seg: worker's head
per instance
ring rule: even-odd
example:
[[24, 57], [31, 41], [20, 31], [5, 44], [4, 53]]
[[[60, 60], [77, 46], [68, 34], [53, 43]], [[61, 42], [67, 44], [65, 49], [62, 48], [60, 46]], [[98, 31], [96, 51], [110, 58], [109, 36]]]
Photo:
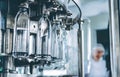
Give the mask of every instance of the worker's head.
[[105, 50], [102, 44], [97, 44], [93, 49], [92, 53], [92, 57], [95, 61], [99, 61], [102, 56], [104, 55]]

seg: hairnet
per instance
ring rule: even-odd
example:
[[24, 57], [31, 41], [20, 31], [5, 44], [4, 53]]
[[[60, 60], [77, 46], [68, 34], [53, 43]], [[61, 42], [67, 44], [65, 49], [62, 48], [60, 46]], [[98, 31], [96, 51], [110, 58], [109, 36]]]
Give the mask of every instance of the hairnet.
[[96, 51], [97, 53], [97, 49], [101, 50], [103, 53], [104, 55], [105, 51], [104, 46], [102, 44], [98, 44], [93, 48], [92, 52], [92, 56]]

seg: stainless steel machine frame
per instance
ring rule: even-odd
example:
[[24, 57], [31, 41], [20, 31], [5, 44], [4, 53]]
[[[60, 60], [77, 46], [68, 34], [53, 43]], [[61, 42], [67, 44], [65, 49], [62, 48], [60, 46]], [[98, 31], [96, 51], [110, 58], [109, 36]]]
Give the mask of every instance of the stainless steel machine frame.
[[[2, 65], [4, 69], [0, 75], [0, 77], [11, 77], [15, 76], [20, 77], [31, 77], [46, 76], [45, 74], [44, 76], [44, 71], [47, 72], [49, 71], [43, 70], [43, 68], [45, 64], [48, 65], [53, 63], [49, 63], [51, 61], [51, 54], [49, 58], [44, 60], [44, 57], [46, 57], [46, 55], [43, 54], [42, 56], [40, 55], [36, 55], [36, 50], [37, 50], [35, 46], [36, 46], [34, 42], [36, 42], [35, 39], [36, 36], [38, 31], [35, 31], [38, 30], [38, 19], [36, 23], [36, 21], [30, 21], [31, 25], [30, 26], [30, 30], [32, 27], [31, 33], [30, 40], [31, 42], [29, 47], [33, 49], [28, 49], [30, 50], [30, 54], [29, 52], [28, 56], [23, 56], [22, 54], [22, 57], [18, 55], [14, 55], [14, 53], [16, 46], [9, 45], [15, 43], [16, 36], [16, 27], [17, 23], [16, 22], [17, 18], [16, 17], [14, 23], [12, 18], [11, 16], [9, 20], [8, 18], [7, 24], [3, 25], [6, 26], [5, 33], [5, 38], [2, 37], [3, 33], [0, 32], [2, 39], [0, 43], [1, 46], [6, 46], [4, 47], [0, 47], [0, 50], [3, 52], [0, 52], [0, 58], [2, 61], [3, 65]], [[62, 35], [62, 31], [67, 30], [69, 30], [68, 31], [72, 29], [71, 27], [77, 23], [79, 24], [79, 29], [75, 32], [78, 34], [76, 39], [78, 44], [78, 52], [77, 50], [78, 57], [78, 61], [75, 62], [78, 62], [78, 71], [79, 73], [74, 76], [84, 77], [83, 76], [83, 70], [82, 47], [82, 41], [81, 37], [82, 35], [80, 27], [81, 25], [81, 15], [79, 15], [75, 18], [71, 18], [70, 16], [72, 15], [68, 10], [65, 5], [58, 0], [32, 0], [28, 0], [28, 4], [29, 2], [31, 3], [35, 1], [38, 1], [39, 3], [42, 1], [43, 1], [44, 4], [40, 4], [39, 9], [37, 9], [37, 13], [40, 9], [40, 15], [37, 14], [39, 19], [43, 16], [39, 16], [42, 15], [44, 15], [48, 17], [50, 15], [49, 19], [52, 20], [52, 24], [58, 24], [58, 22], [61, 26], [59, 27], [62, 28], [62, 29], [58, 31], [58, 35], [60, 31]], [[75, 75], [70, 74], [66, 74], [66, 70], [63, 69], [66, 68], [62, 65], [66, 62], [62, 61], [61, 60], [61, 64], [56, 62], [56, 66], [61, 66], [57, 68], [55, 68], [55, 71], [59, 71], [62, 72], [58, 75], [56, 75], [56, 77], [61, 76], [66, 76], [71, 77]], [[40, 75], [38, 74], [32, 74], [34, 66], [36, 68], [37, 64], [39, 67]], [[16, 72], [16, 68], [17, 69], [21, 71], [21, 70], [25, 70], [25, 74], [19, 74]], [[60, 56], [62, 53], [62, 56], [59, 57], [65, 59], [66, 55], [62, 52], [61, 51]], [[64, 48], [65, 42], [62, 42], [61, 47], [62, 45], [64, 51], [65, 46]], [[51, 26], [51, 24], [50, 24], [46, 22], [48, 21], [44, 20], [47, 24], [47, 26]], [[53, 57], [52, 59], [56, 59], [54, 60], [53, 61], [54, 66], [55, 60], [57, 62], [56, 58]], [[15, 26], [14, 31], [13, 29], [13, 23]], [[28, 71], [29, 69], [30, 73], [27, 73], [26, 70]], [[49, 4], [51, 4], [54, 6], [49, 6]], [[52, 15], [51, 15], [51, 11], [54, 14]], [[47, 27], [46, 30], [50, 28], [48, 27]], [[37, 28], [34, 30], [34, 29], [36, 26]], [[61, 42], [63, 40], [60, 40], [60, 44]], [[51, 39], [51, 35], [50, 34], [50, 39]], [[28, 17], [31, 17], [31, 15], [29, 14], [30, 16]], [[61, 69], [60, 67], [64, 67]], [[36, 4], [35, 2], [33, 5]], [[53, 15], [56, 14], [56, 16]], [[47, 35], [51, 33], [47, 32], [49, 33]], [[39, 47], [38, 50], [40, 50]], [[33, 35], [36, 34], [35, 36]], [[60, 37], [61, 39], [61, 34]], [[54, 75], [49, 75], [52, 76]], [[35, 14], [34, 12], [33, 14]], [[39, 45], [38, 43], [37, 45]], [[13, 46], [13, 50], [12, 48]], [[50, 59], [50, 61], [48, 60]], [[20, 66], [20, 70], [19, 68]], [[1, 67], [0, 69], [2, 69]], [[37, 19], [37, 16], [36, 17]], [[13, 33], [14, 32], [14, 35]], [[51, 44], [51, 41], [50, 42]], [[2, 43], [3, 42], [5, 43]], [[2, 45], [3, 44], [5, 45]], [[59, 62], [59, 59], [58, 60]], [[20, 65], [21, 64], [23, 65]]]
[[[119, 16], [120, 12], [120, 7], [119, 3], [120, 4], [119, 0], [109, 0], [109, 4], [110, 16], [109, 25], [110, 23], [109, 27], [110, 31], [110, 52], [111, 56], [110, 54], [111, 62], [111, 69], [112, 77], [119, 77], [120, 75], [120, 25], [119, 27], [120, 23], [120, 16], [119, 18], [120, 14]], [[1, 52], [3, 53], [3, 52], [2, 50], [5, 50], [5, 53], [4, 51], [5, 54], [2, 54], [0, 56], [2, 57], [6, 57], [6, 59], [5, 63], [6, 63], [6, 68], [11, 67], [14, 68], [12, 64], [13, 60], [12, 59], [14, 58], [7, 56], [9, 55], [5, 55], [9, 53], [10, 53], [11, 49], [11, 45], [9, 45], [8, 46], [8, 50], [6, 46], [5, 48], [3, 47], [3, 49], [2, 48], [1, 46], [4, 46], [2, 44], [3, 44], [2, 41], [4, 41], [3, 38], [5, 36], [2, 36], [3, 32], [2, 33], [3, 29], [1, 28], [0, 28], [0, 51], [1, 49], [0, 53]], [[79, 28], [78, 33], [78, 39], [77, 37], [78, 43], [78, 48], [79, 46], [78, 55], [78, 63], [79, 77], [83, 77], [84, 76], [83, 73], [83, 63], [82, 59], [83, 61], [82, 56], [83, 58], [82, 53], [83, 55], [82, 50], [82, 44], [81, 40], [82, 42], [81, 35], [81, 31]], [[11, 70], [12, 74], [8, 73], [6, 73], [0, 74], [1, 77], [11, 77], [15, 76], [19, 77], [23, 76], [21, 77], [34, 77], [38, 75], [29, 75], [19, 74], [15, 74], [13, 73], [17, 73], [13, 71], [15, 70]], [[6, 34], [8, 31], [8, 37], [4, 38], [7, 39], [9, 41], [10, 41], [12, 40], [7, 38], [12, 37], [11, 30], [13, 27], [12, 28], [8, 26], [12, 24], [8, 23], [7, 25]], [[34, 40], [32, 41], [30, 46], [32, 46]], [[30, 55], [31, 54], [33, 54], [35, 53], [31, 51]], [[32, 40], [33, 39], [35, 38], [31, 36]], [[52, 9], [56, 11], [56, 8]], [[33, 47], [33, 51], [35, 51], [34, 49]], [[8, 61], [7, 64], [6, 61]], [[30, 0], [33, 1], [35, 0]], [[47, 0], [50, 1], [52, 0]], [[36, 21], [35, 24], [36, 26]], [[11, 44], [11, 42], [9, 43], [10, 44]], [[7, 44], [8, 44], [8, 43], [4, 43]], [[8, 72], [7, 69], [6, 71]], [[60, 8], [59, 10], [61, 10]], [[0, 15], [1, 17], [1, 13]], [[13, 19], [9, 19], [11, 20]], [[13, 21], [9, 21], [11, 22]], [[12, 68], [8, 68], [10, 69]], [[70, 77], [69, 75], [68, 77]]]
[[120, 18], [119, 16], [120, 14], [120, 9], [118, 8], [120, 8], [119, 4], [119, 0], [109, 0], [109, 4], [110, 10], [109, 8], [110, 12], [110, 21], [109, 22], [110, 26], [109, 24], [110, 34], [110, 52], [111, 56], [110, 54], [111, 62], [111, 67], [112, 77], [119, 77], [120, 75], [120, 20], [119, 22]]

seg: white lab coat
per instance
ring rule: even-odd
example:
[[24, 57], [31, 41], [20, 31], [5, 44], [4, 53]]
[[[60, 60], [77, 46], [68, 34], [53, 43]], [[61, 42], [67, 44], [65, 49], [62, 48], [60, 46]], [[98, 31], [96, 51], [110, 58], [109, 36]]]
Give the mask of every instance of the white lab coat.
[[107, 71], [106, 64], [105, 60], [103, 60], [102, 58], [98, 61], [91, 60], [90, 68], [91, 66], [90, 70], [89, 77], [108, 77], [108, 72]]

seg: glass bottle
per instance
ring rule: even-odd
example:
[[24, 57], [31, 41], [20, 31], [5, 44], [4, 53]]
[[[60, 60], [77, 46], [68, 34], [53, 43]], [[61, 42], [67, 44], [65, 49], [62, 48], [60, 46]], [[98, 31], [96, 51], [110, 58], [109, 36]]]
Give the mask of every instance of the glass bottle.
[[37, 36], [37, 55], [41, 55], [39, 56], [44, 57], [45, 56], [50, 57], [51, 51], [51, 39], [52, 41], [51, 36], [51, 25], [49, 19], [47, 18], [48, 17], [43, 15], [40, 19], [39, 22]]
[[66, 40], [67, 33], [65, 29], [65, 25], [60, 23], [61, 22], [63, 21], [59, 20], [58, 21], [60, 22], [55, 22], [52, 26], [52, 47], [51, 56], [53, 57], [52, 61], [54, 62], [51, 67], [53, 68], [51, 69], [64, 69], [64, 65], [66, 62], [66, 61], [67, 57], [66, 59], [67, 55], [66, 56], [67, 52], [67, 38]]
[[13, 41], [13, 48], [14, 56], [26, 56], [28, 53], [29, 47], [28, 49], [29, 45], [28, 47], [29, 43], [29, 19], [28, 10], [28, 6], [26, 5], [27, 6], [23, 5], [22, 5], [19, 10], [15, 18], [14, 34]]

